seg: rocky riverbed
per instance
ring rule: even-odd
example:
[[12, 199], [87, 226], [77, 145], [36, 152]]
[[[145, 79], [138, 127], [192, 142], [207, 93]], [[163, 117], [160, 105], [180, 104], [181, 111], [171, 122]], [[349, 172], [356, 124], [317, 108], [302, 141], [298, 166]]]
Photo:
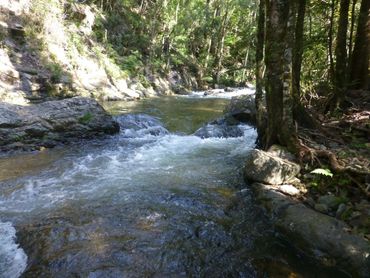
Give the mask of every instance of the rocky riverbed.
[[[155, 138], [164, 138], [157, 143], [167, 145], [167, 139], [171, 138], [171, 131], [194, 133], [188, 143], [192, 143], [194, 138], [197, 143], [225, 141], [225, 147], [236, 138], [245, 138], [246, 134], [253, 134], [253, 125], [255, 121], [254, 96], [248, 94], [232, 98], [230, 102], [226, 102], [220, 98], [201, 97], [205, 100], [197, 100], [200, 96], [195, 95], [187, 97], [152, 99], [149, 106], [143, 102], [144, 106], [127, 110], [135, 112], [150, 111], [158, 118], [152, 118], [142, 114], [136, 114], [114, 117], [108, 114], [103, 107], [94, 100], [85, 98], [73, 98], [56, 101], [50, 101], [28, 106], [13, 105], [4, 103], [0, 104], [0, 134], [2, 151], [17, 150], [34, 150], [88, 139], [99, 138], [112, 141], [105, 141], [108, 145], [117, 144], [118, 149], [126, 139], [140, 145]], [[296, 162], [294, 156], [281, 147], [273, 145], [268, 151], [241, 149], [238, 160], [246, 158], [244, 174], [244, 178], [251, 187], [257, 203], [264, 208], [269, 220], [283, 237], [288, 237], [295, 248], [299, 248], [309, 257], [319, 260], [321, 264], [340, 269], [353, 276], [365, 277], [369, 271], [370, 249], [369, 242], [359, 234], [351, 233], [351, 227], [341, 220], [341, 215], [346, 212], [346, 205], [330, 194], [321, 196], [315, 201], [307, 199], [307, 187], [296, 177], [301, 177], [301, 168]], [[33, 236], [39, 237], [39, 232], [34, 223], [21, 224], [22, 233], [21, 242], [27, 247]], [[13, 239], [15, 235], [14, 229], [9, 222], [3, 222], [3, 226], [16, 253], [25, 257], [23, 250], [18, 248]], [[194, 108], [202, 119], [202, 121], [194, 121], [195, 125], [184, 125]], [[44, 249], [36, 249], [31, 252], [28, 246], [26, 252], [34, 258], [42, 254], [49, 256]], [[104, 105], [113, 113], [122, 113], [120, 103]], [[19, 189], [11, 189], [11, 183], [5, 182], [5, 205], [9, 189], [12, 197]], [[364, 199], [361, 203], [362, 210], [351, 212], [365, 218], [367, 205]], [[7, 169], [6, 159], [1, 175], [3, 180], [12, 179], [18, 176], [6, 175]], [[39, 165], [33, 169], [41, 169], [55, 160], [46, 157], [46, 163], [33, 163]], [[199, 126], [206, 119], [223, 115], [220, 106], [224, 107], [224, 116]], [[242, 193], [238, 198], [240, 203], [244, 197], [250, 200], [251, 195]], [[33, 171], [28, 165], [26, 170], [17, 172], [27, 175]], [[161, 123], [160, 118], [165, 119], [170, 131]], [[68, 222], [71, 230], [82, 229]], [[46, 227], [56, 228], [50, 221], [46, 221]], [[43, 267], [34, 272], [42, 274], [47, 268]], [[215, 113], [208, 112], [210, 106], [215, 105]], [[36, 184], [50, 183], [42, 178]], [[52, 241], [60, 241], [59, 237], [58, 232]], [[117, 133], [121, 130], [120, 135], [111, 138], [107, 137]], [[23, 259], [13, 263], [25, 265]], [[43, 235], [44, 240], [49, 241], [51, 237]], [[63, 228], [62, 234], [71, 233]], [[332, 208], [337, 212], [332, 217]], [[176, 106], [172, 100], [182, 104]], [[253, 273], [253, 267], [246, 272]], [[199, 106], [204, 101], [207, 106]], [[52, 250], [57, 253], [55, 245]], [[10, 269], [11, 264], [5, 262]], [[173, 112], [177, 115], [174, 119]]]

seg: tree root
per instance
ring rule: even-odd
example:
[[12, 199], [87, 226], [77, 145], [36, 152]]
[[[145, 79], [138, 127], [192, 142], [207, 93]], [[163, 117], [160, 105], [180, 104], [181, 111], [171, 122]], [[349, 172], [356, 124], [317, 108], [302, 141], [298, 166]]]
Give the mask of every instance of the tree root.
[[346, 175], [352, 182], [356, 184], [361, 191], [370, 199], [370, 194], [369, 187], [359, 181], [356, 177], [366, 177], [370, 173], [367, 171], [356, 169], [350, 166], [346, 166], [343, 162], [339, 161], [334, 153], [327, 150], [320, 150], [311, 148], [304, 144], [301, 139], [298, 139], [297, 151], [299, 161], [302, 165], [304, 161], [309, 160], [312, 165], [315, 161], [321, 165], [320, 158], [326, 159], [329, 163], [331, 170], [336, 173], [342, 173]]

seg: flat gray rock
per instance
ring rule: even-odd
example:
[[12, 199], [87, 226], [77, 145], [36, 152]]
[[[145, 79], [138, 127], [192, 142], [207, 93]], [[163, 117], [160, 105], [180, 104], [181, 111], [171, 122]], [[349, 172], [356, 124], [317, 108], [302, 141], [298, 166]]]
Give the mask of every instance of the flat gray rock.
[[68, 99], [53, 101], [49, 101], [28, 106], [23, 106], [5, 103], [0, 103], [0, 150], [10, 150], [13, 148], [20, 148], [31, 149], [40, 146], [52, 146], [58, 143], [78, 139], [92, 138], [99, 135], [115, 133], [119, 131], [119, 126], [113, 119], [94, 99], [78, 97]]

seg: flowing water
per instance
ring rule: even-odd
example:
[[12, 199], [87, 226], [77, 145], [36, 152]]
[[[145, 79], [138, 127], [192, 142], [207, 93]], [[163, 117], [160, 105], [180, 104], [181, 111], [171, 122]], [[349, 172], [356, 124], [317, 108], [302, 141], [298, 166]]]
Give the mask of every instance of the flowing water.
[[38, 153], [0, 159], [0, 277], [99, 277], [327, 277], [338, 274], [335, 270], [318, 265], [295, 250], [274, 231], [260, 209], [254, 204], [251, 192], [243, 181], [241, 173], [244, 157], [254, 145], [256, 134], [254, 129], [248, 126], [233, 127], [232, 137], [227, 137], [228, 127], [207, 124], [207, 139], [191, 135], [204, 124], [220, 116], [228, 100], [170, 97], [127, 103], [118, 102], [105, 104], [106, 108], [114, 114], [121, 126], [121, 133], [105, 139], [78, 143], [74, 146], [55, 149]]

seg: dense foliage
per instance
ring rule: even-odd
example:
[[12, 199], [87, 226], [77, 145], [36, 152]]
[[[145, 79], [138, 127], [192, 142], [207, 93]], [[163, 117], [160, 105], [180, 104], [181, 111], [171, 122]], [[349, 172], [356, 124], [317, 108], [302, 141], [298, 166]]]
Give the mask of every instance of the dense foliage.
[[100, 41], [107, 41], [119, 58], [123, 56], [121, 64], [132, 71], [138, 71], [143, 70], [143, 65], [148, 65], [157, 72], [165, 72], [172, 68], [189, 71], [195, 75], [200, 86], [209, 83], [228, 83], [233, 84], [252, 79], [252, 74], [254, 67], [254, 60], [256, 5], [256, 1], [230, 0], [225, 1], [215, 0], [169, 0], [152, 1], [144, 0], [140, 1], [128, 0], [95, 0], [90, 1], [102, 10], [106, 16], [101, 18], [99, 23], [95, 27], [95, 33]]
[[[126, 57], [118, 62], [131, 71], [143, 71], [143, 65], [149, 65], [158, 72], [165, 72], [174, 67], [181, 70], [189, 70], [196, 76], [200, 86], [210, 83], [236, 84], [247, 81], [254, 81], [254, 75], [258, 1], [230, 0], [225, 1], [215, 0], [161, 0], [157, 1], [143, 0], [88, 0], [88, 4], [95, 4], [105, 14], [95, 26], [95, 31], [99, 40], [108, 42], [118, 57]], [[338, 53], [337, 43], [341, 41], [337, 35], [339, 25], [341, 3], [337, 0], [325, 0], [306, 2], [304, 21], [303, 38], [303, 56], [301, 78], [301, 87], [306, 94], [301, 97], [308, 99], [316, 98], [321, 94], [334, 89], [338, 81], [335, 76]], [[350, 66], [353, 51], [360, 11], [361, 1], [347, 1], [348, 11], [342, 18], [347, 19], [348, 23], [344, 28], [346, 33], [344, 39], [346, 43], [344, 64]]]
[[[301, 146], [294, 131], [294, 124], [307, 125], [315, 128], [315, 121], [306, 113], [304, 107], [308, 103], [303, 100], [319, 96], [323, 99], [324, 112], [337, 113], [346, 107], [348, 91], [361, 89], [368, 90], [369, 84], [368, 68], [369, 64], [369, 5], [369, 1], [348, 1], [350, 0], [312, 2], [304, 0], [296, 1], [269, 1], [261, 0], [259, 4], [260, 10], [258, 29], [259, 47], [257, 51], [257, 94], [256, 103], [260, 115], [265, 113], [259, 104], [262, 94], [263, 86], [266, 92], [267, 122], [263, 122], [262, 116], [258, 117], [259, 133], [261, 143], [265, 148], [275, 143], [280, 143], [298, 151]], [[266, 69], [265, 76], [260, 72], [264, 64]], [[258, 52], [264, 47], [264, 54]]]

